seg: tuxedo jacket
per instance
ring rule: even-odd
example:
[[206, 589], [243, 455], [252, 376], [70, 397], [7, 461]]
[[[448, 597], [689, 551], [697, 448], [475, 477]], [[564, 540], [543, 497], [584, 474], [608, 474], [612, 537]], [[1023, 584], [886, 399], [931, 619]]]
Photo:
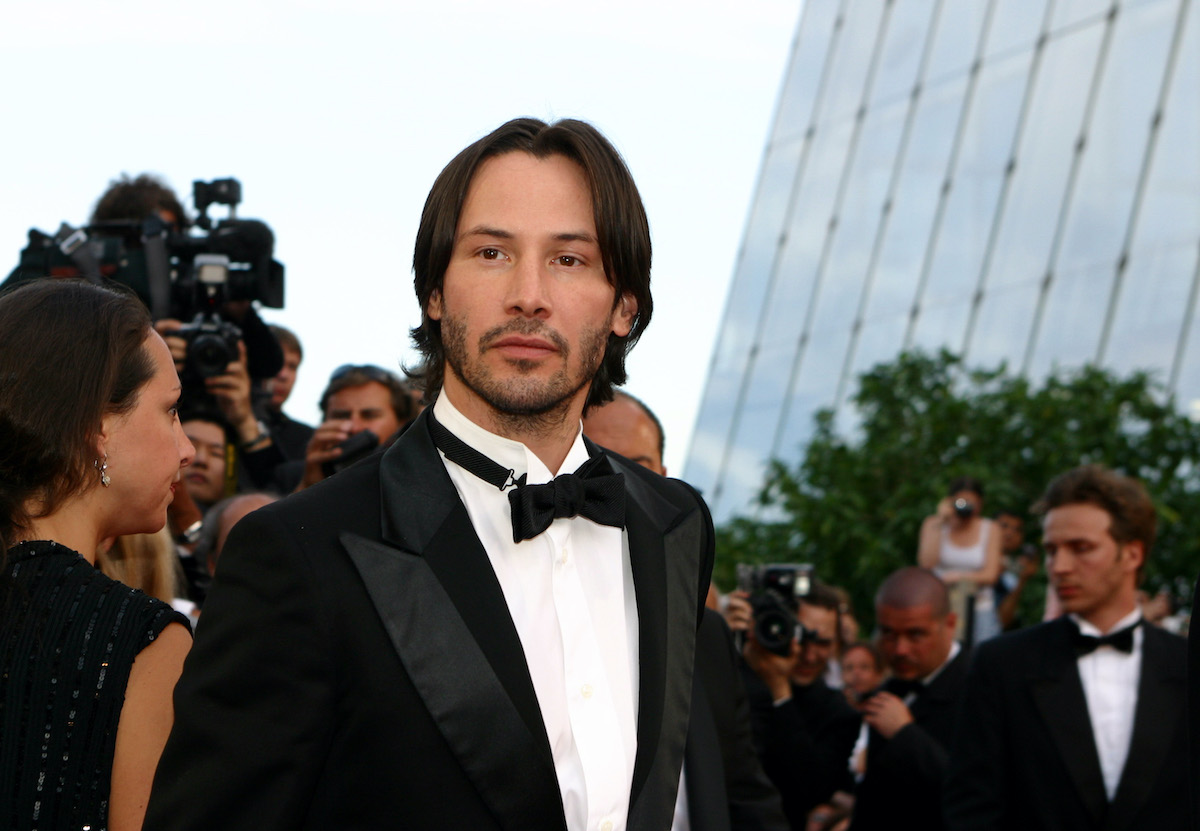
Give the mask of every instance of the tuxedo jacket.
[[946, 812], [949, 829], [1083, 829], [1181, 831], [1187, 827], [1187, 755], [1185, 723], [1185, 640], [1148, 624], [1145, 628], [1135, 717], [1128, 757], [1113, 801], [1108, 801], [1073, 645], [1074, 624], [1062, 618], [985, 642], [978, 648], [969, 676], [946, 796]]
[[869, 732], [865, 776], [857, 788], [851, 830], [856, 831], [902, 827], [932, 831], [942, 828], [942, 794], [957, 724], [958, 710], [966, 679], [969, 659], [967, 650], [963, 649], [912, 702], [909, 708], [914, 721], [899, 730], [890, 740], [873, 730]]
[[731, 636], [722, 616], [706, 609], [697, 637], [692, 708], [685, 752], [686, 794], [691, 831], [787, 831], [788, 825], [781, 808], [780, 795], [762, 770], [752, 739], [749, 705], [738, 667]]
[[[424, 415], [392, 447], [314, 487], [249, 515], [231, 533], [175, 696], [176, 721], [158, 768], [146, 820], [146, 829], [566, 829], [552, 754], [518, 635], [489, 560], [432, 442]], [[693, 489], [613, 457], [627, 489], [626, 525], [639, 621], [638, 744], [632, 776], [628, 828], [638, 831], [670, 828], [689, 717], [695, 636], [711, 572], [714, 539], [708, 510]]]

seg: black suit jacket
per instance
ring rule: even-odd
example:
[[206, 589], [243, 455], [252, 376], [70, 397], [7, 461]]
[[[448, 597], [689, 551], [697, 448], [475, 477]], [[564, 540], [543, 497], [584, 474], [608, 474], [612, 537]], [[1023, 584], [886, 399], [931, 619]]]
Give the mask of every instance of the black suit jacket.
[[1073, 623], [1063, 618], [986, 642], [977, 649], [964, 698], [961, 724], [946, 792], [946, 811], [949, 829], [1079, 829], [1183, 831], [1187, 824], [1187, 752], [1185, 736], [1185, 641], [1153, 626], [1146, 626], [1133, 734], [1126, 764], [1113, 803], [1107, 801], [1097, 751], [1072, 645]]
[[[231, 534], [175, 697], [176, 722], [159, 766], [147, 816], [146, 829], [565, 829], [565, 821], [553, 761], [524, 653], [497, 580], [422, 419], [393, 446], [321, 484], [250, 515]], [[693, 489], [614, 459], [628, 490], [626, 524], [639, 618], [640, 679], [637, 738], [628, 827], [637, 831], [670, 827], [689, 715], [695, 635], [713, 561], [712, 525], [706, 507]]]
[[909, 707], [915, 722], [903, 727], [889, 741], [872, 729], [869, 734], [865, 777], [857, 787], [852, 831], [867, 829], [919, 828], [925, 831], [942, 828], [942, 793], [955, 732], [959, 705], [967, 674], [968, 652], [964, 648], [915, 699]]
[[753, 745], [747, 697], [739, 674], [730, 631], [719, 614], [706, 609], [697, 637], [692, 708], [685, 752], [686, 793], [691, 831], [786, 831], [788, 825], [782, 811], [779, 794], [763, 772]]

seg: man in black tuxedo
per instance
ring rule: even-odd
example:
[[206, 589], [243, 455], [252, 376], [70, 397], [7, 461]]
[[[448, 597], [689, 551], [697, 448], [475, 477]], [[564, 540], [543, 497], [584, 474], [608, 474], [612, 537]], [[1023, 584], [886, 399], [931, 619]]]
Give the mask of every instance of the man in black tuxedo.
[[[707, 609], [697, 636], [693, 696], [681, 785], [672, 829], [695, 831], [783, 831], [787, 828], [778, 793], [762, 771], [752, 742], [749, 706], [735, 657], [731, 632], [718, 613]], [[607, 450], [612, 451], [660, 475], [668, 475], [664, 461], [665, 437], [660, 420], [641, 400], [618, 390], [610, 403], [589, 410], [583, 423], [585, 435]]]
[[854, 763], [862, 776], [856, 789], [852, 831], [901, 828], [942, 829], [941, 800], [958, 705], [967, 669], [967, 654], [954, 639], [956, 615], [952, 612], [945, 584], [930, 570], [907, 566], [887, 577], [876, 594], [875, 602], [880, 651], [893, 673], [881, 690], [864, 702], [865, 753], [858, 750]]
[[1188, 824], [1188, 766], [1185, 721], [1185, 641], [1142, 621], [1136, 598], [1137, 583], [1156, 533], [1156, 510], [1141, 483], [1094, 465], [1071, 470], [1052, 481], [1034, 510], [1043, 514], [1043, 539], [1050, 581], [1067, 616], [981, 644], [971, 666], [946, 795], [946, 816], [950, 829], [1081, 829], [1183, 831]]
[[423, 212], [414, 255], [415, 286], [424, 317], [413, 337], [422, 352], [426, 396], [437, 399], [392, 447], [244, 520], [232, 533], [176, 698], [176, 722], [157, 774], [146, 829], [574, 829], [664, 831], [670, 827], [688, 724], [695, 638], [712, 567], [712, 520], [695, 490], [599, 451], [580, 432], [581, 414], [625, 381], [624, 356], [651, 316], [649, 227], [636, 188], [616, 150], [587, 123], [517, 119], [462, 151], [437, 178]]

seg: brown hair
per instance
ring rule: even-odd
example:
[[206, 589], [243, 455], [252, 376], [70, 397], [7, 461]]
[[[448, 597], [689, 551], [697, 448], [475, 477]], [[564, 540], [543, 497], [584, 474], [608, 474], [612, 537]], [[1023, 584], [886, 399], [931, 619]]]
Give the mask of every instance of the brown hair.
[[615, 289], [614, 309], [625, 293], [633, 297], [638, 305], [631, 332], [622, 338], [610, 333], [601, 366], [595, 375], [584, 409], [612, 400], [612, 386], [626, 383], [625, 357], [649, 323], [652, 311], [650, 288], [651, 243], [647, 218], [638, 190], [620, 154], [598, 130], [586, 122], [566, 118], [550, 124], [531, 118], [518, 118], [506, 123], [460, 152], [438, 176], [426, 200], [416, 239], [413, 258], [414, 286], [422, 315], [421, 325], [411, 330], [412, 339], [422, 354], [422, 364], [407, 374], [423, 385], [425, 401], [430, 402], [442, 387], [445, 358], [439, 321], [431, 319], [426, 311], [433, 292], [441, 290], [455, 242], [460, 214], [474, 175], [485, 160], [519, 150], [541, 160], [558, 154], [579, 164], [591, 189], [593, 215], [606, 276]]
[[188, 216], [174, 191], [159, 178], [149, 173], [142, 173], [132, 179], [126, 173], [111, 181], [108, 188], [95, 205], [90, 222], [95, 223], [123, 220], [139, 221], [161, 210], [169, 211], [175, 216], [179, 229], [187, 228]]
[[153, 360], [143, 345], [151, 330], [150, 314], [132, 292], [99, 287], [80, 280], [39, 280], [25, 282], [0, 296], [0, 555], [12, 544], [15, 533], [27, 529], [31, 520], [52, 514], [68, 498], [97, 485], [97, 440], [104, 415], [126, 413], [134, 407], [140, 389], [154, 374]]
[[303, 360], [303, 349], [297, 335], [289, 329], [278, 324], [269, 324], [268, 328], [273, 334], [281, 349], [295, 352], [301, 361]]
[[1031, 509], [1035, 514], [1042, 515], [1055, 508], [1075, 504], [1092, 504], [1110, 515], [1110, 535], [1118, 544], [1139, 541], [1143, 544], [1145, 563], [1156, 537], [1157, 516], [1153, 501], [1140, 481], [1116, 473], [1100, 465], [1087, 465], [1072, 469], [1052, 480], [1041, 497]]
[[[371, 382], [380, 384], [388, 390], [390, 403], [397, 421], [402, 427], [415, 417], [415, 406], [407, 385], [394, 373], [374, 365], [353, 365], [347, 364], [339, 367], [331, 374], [331, 378], [318, 403], [323, 419], [328, 419], [328, 408], [331, 397], [342, 390], [363, 386]], [[381, 441], [389, 437], [379, 436]]]

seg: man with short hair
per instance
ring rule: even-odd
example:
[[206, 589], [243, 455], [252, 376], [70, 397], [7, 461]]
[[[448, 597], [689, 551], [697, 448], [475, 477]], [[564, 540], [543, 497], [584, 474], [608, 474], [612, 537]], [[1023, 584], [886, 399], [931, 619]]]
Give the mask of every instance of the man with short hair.
[[726, 616], [734, 630], [744, 633], [744, 678], [751, 706], [755, 740], [765, 772], [781, 794], [785, 814], [793, 828], [804, 828], [807, 815], [814, 807], [828, 800], [835, 791], [850, 787], [846, 762], [858, 732], [860, 718], [839, 690], [829, 687], [824, 678], [837, 643], [840, 600], [834, 590], [814, 579], [811, 589], [795, 603], [796, 618], [802, 632], [802, 641], [793, 640], [790, 653], [784, 657], [768, 650], [755, 640], [753, 611], [747, 599], [739, 593], [729, 595]]
[[875, 597], [879, 649], [892, 674], [881, 690], [862, 703], [866, 754], [854, 756], [864, 762], [856, 792], [851, 830], [904, 828], [942, 829], [941, 797], [955, 725], [955, 716], [967, 668], [966, 654], [954, 637], [956, 622], [945, 584], [931, 570], [908, 566], [892, 573], [882, 584]]
[[302, 469], [297, 465], [289, 465], [281, 477], [284, 493], [295, 489], [295, 479], [288, 481], [288, 475], [299, 477], [299, 489], [307, 488], [325, 478], [327, 465], [336, 463], [342, 458], [339, 446], [348, 439], [369, 430], [378, 443], [389, 444], [413, 417], [413, 404], [409, 389], [396, 374], [377, 366], [346, 364], [334, 370], [319, 403], [324, 420], [313, 433], [308, 444]]
[[1049, 579], [1067, 615], [1008, 635], [979, 647], [971, 668], [946, 793], [946, 815], [950, 829], [1087, 829], [1183, 831], [1188, 825], [1188, 766], [1185, 721], [1185, 641], [1156, 627], [1144, 625], [1136, 596], [1138, 580], [1156, 536], [1156, 509], [1140, 482], [1098, 466], [1083, 466], [1054, 479], [1033, 509], [1041, 515]]
[[289, 417], [282, 409], [292, 392], [303, 357], [303, 349], [298, 337], [291, 330], [277, 324], [270, 324], [268, 327], [280, 346], [283, 356], [283, 367], [267, 384], [270, 397], [263, 408], [263, 419], [271, 435], [286, 459], [302, 459], [314, 431], [313, 427]]
[[[423, 317], [414, 337], [424, 357], [421, 377], [434, 403], [386, 450], [305, 491], [247, 515], [229, 536], [188, 664], [176, 691], [176, 721], [157, 774], [145, 826], [156, 829], [572, 829], [666, 831], [671, 825], [688, 723], [695, 637], [711, 572], [714, 536], [707, 508], [693, 489], [597, 450], [579, 431], [585, 406], [603, 403], [625, 378], [624, 357], [651, 316], [649, 227], [634, 183], [615, 148], [588, 123], [517, 118], [466, 148], [440, 173], [425, 204], [414, 253], [415, 286]], [[196, 801], [196, 784], [222, 798]]]

